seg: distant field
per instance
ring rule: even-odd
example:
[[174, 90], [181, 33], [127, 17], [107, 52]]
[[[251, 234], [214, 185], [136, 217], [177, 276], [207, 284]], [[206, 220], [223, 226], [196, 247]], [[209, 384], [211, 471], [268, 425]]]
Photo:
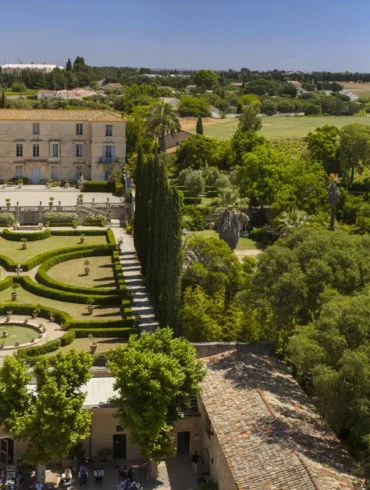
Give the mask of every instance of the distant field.
[[[263, 136], [273, 139], [286, 138], [302, 138], [318, 127], [327, 124], [336, 126], [340, 128], [347, 124], [358, 123], [362, 123], [370, 125], [370, 117], [353, 116], [349, 117], [322, 116], [318, 117], [295, 117], [273, 116], [263, 118], [263, 126], [261, 132]], [[205, 118], [203, 122], [204, 134], [217, 139], [228, 139], [232, 137], [238, 125], [238, 119], [217, 119]], [[181, 122], [183, 129], [195, 133], [196, 118], [183, 118]]]
[[347, 83], [343, 82], [339, 82], [340, 84], [344, 86], [345, 89], [350, 90], [356, 95], [370, 95], [370, 83], [359, 83], [349, 82]]

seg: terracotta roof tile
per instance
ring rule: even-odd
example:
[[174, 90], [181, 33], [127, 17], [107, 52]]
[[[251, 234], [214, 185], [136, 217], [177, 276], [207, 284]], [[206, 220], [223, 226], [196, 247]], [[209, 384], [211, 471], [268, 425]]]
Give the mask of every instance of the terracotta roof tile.
[[51, 121], [81, 121], [104, 122], [126, 122], [126, 120], [119, 115], [108, 111], [94, 110], [47, 110], [25, 109], [0, 109], [0, 121], [5, 120], [36, 121], [50, 120]]
[[354, 479], [351, 475], [352, 462], [348, 454], [333, 433], [317, 413], [312, 403], [286, 369], [285, 365], [276, 359], [257, 354], [233, 350], [206, 359], [207, 375], [203, 385], [202, 399], [225, 456], [228, 461], [238, 490], [247, 490], [260, 488], [286, 490], [347, 490], [354, 489]]

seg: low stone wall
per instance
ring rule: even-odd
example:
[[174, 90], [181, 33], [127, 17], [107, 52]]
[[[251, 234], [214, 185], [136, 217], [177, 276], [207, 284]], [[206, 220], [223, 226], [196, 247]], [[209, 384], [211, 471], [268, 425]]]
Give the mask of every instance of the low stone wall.
[[192, 343], [193, 347], [195, 347], [198, 358], [202, 358], [207, 357], [231, 350], [236, 349], [245, 352], [254, 352], [265, 355], [274, 356], [275, 354], [275, 344], [268, 342], [253, 342], [249, 343], [227, 342], [209, 342], [207, 343]]

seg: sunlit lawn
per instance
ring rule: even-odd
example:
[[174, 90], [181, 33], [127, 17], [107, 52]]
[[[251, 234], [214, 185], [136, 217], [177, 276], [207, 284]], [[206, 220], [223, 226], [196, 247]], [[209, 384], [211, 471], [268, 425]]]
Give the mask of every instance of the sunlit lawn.
[[[53, 236], [43, 240], [31, 241], [27, 242], [27, 250], [22, 250], [22, 242], [11, 241], [0, 237], [0, 254], [10, 258], [17, 263], [24, 263], [29, 259], [39, 254], [53, 250], [61, 250], [80, 245], [80, 236]], [[84, 245], [102, 245], [107, 243], [105, 236], [86, 236], [85, 239]]]
[[[113, 267], [110, 256], [99, 256], [97, 257], [91, 257], [69, 260], [56, 265], [47, 271], [48, 276], [62, 283], [66, 283], [77, 286], [92, 288], [116, 288], [113, 271]], [[85, 275], [85, 259], [90, 262], [89, 266], [90, 270], [89, 275]]]
[[[97, 345], [97, 349], [94, 354], [101, 354], [110, 350], [115, 349], [119, 345], [125, 345], [128, 340], [121, 338], [97, 338], [93, 340]], [[60, 351], [66, 352], [74, 348], [78, 350], [90, 351], [90, 346], [91, 342], [89, 338], [79, 338], [74, 340], [72, 344], [60, 348]], [[55, 355], [55, 351], [51, 353], [46, 355]]]
[[[21, 286], [17, 290], [18, 293], [16, 303], [21, 304], [26, 304], [28, 303], [37, 304], [37, 303], [57, 309], [67, 313], [73, 318], [77, 320], [85, 320], [90, 319], [93, 321], [100, 321], [112, 319], [120, 319], [121, 315], [119, 306], [111, 305], [104, 305], [96, 306], [92, 315], [87, 315], [87, 306], [83, 304], [69, 303], [35, 295], [25, 290]], [[11, 299], [12, 288], [9, 288], [3, 291], [0, 291], [0, 304], [4, 303], [15, 304]]]

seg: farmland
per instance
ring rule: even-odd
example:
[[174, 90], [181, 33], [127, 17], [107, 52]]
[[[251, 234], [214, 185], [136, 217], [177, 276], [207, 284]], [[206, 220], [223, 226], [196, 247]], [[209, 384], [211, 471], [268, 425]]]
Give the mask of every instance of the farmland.
[[[344, 116], [340, 117], [336, 116], [300, 117], [273, 116], [271, 117], [264, 117], [261, 133], [265, 137], [273, 139], [284, 138], [302, 138], [318, 127], [327, 124], [336, 126], [340, 128], [348, 124], [357, 123], [370, 124], [370, 117], [353, 116], [349, 117]], [[204, 134], [208, 136], [218, 139], [228, 139], [232, 137], [238, 125], [238, 119], [216, 119], [206, 118], [203, 120]], [[195, 133], [196, 118], [183, 118], [181, 121], [183, 129]]]

